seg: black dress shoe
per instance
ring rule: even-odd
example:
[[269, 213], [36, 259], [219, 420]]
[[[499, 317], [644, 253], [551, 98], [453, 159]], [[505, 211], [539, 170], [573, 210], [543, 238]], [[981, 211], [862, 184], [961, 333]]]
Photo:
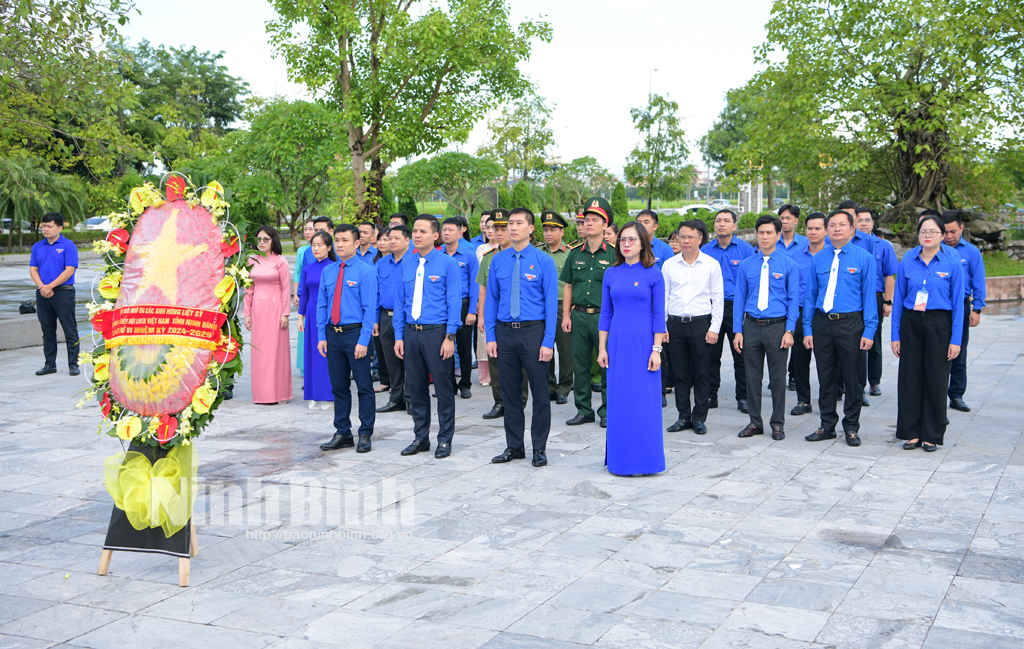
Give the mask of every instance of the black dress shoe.
[[922, 447], [925, 452], [933, 452], [937, 450], [937, 445], [933, 444], [923, 443]]
[[557, 395], [555, 399], [556, 404], [561, 405], [563, 405], [567, 403], [567, 396], [565, 395]]
[[555, 393], [549, 393], [549, 401], [554, 401], [556, 400], [558, 395]]
[[329, 442], [320, 445], [320, 449], [325, 451], [353, 447], [354, 445], [354, 438], [350, 435], [344, 436], [336, 433]]
[[417, 454], [421, 452], [426, 452], [430, 450], [430, 443], [428, 439], [421, 444], [414, 442], [400, 452], [401, 456], [409, 456]]
[[966, 404], [962, 398], [954, 397], [950, 399], [950, 407], [956, 410], [963, 412], [970, 412], [971, 408]]
[[370, 435], [359, 435], [358, 446], [357, 444], [356, 451], [358, 453], [365, 453], [371, 451], [371, 440]]
[[534, 467], [542, 467], [547, 465], [547, 460], [545, 452], [541, 450], [535, 450], [533, 454], [533, 458], [532, 463]]
[[389, 402], [383, 406], [376, 409], [376, 413], [387, 413], [401, 411], [405, 411], [406, 407], [404, 403]]
[[866, 407], [870, 406], [870, 402], [865, 391], [862, 395], [862, 407]]
[[918, 448], [922, 446], [922, 441], [918, 440], [917, 442], [913, 442], [907, 441], [909, 442], [904, 443], [903, 448], [905, 450], [912, 450]]
[[748, 403], [747, 399], [737, 399], [737, 406], [738, 410], [745, 414], [749, 414]]
[[463, 399], [470, 399], [472, 395], [470, 388], [460, 389], [460, 397]]
[[762, 427], [758, 427], [750, 423], [743, 429], [738, 433], [738, 437], [743, 438], [747, 438], [752, 437], [756, 435], [761, 435], [764, 433], [764, 429]]
[[70, 366], [69, 369], [69, 375], [73, 376], [77, 376], [80, 375], [80, 370], [78, 366]]
[[949, 421], [948, 417], [949, 416], [945, 417], [945, 425], [948, 426], [950, 425], [950, 421]]
[[667, 399], [665, 395], [663, 393], [662, 400], [662, 408], [668, 407], [667, 406]]
[[820, 428], [811, 434], [804, 437], [806, 441], [814, 442], [819, 441], [836, 439], [837, 435], [834, 431], [826, 433]]
[[703, 435], [707, 433], [707, 429], [705, 423], [700, 421], [694, 421], [693, 424], [693, 429], [695, 433], [699, 435]]
[[600, 420], [599, 424], [601, 428], [607, 428], [607, 416], [602, 416], [601, 418], [600, 416]]
[[435, 459], [441, 459], [449, 457], [451, 454], [451, 447], [450, 443], [440, 443], [437, 447], [435, 453]]
[[501, 454], [492, 458], [491, 463], [507, 463], [513, 460], [520, 459], [525, 459], [525, 449], [520, 449], [506, 448], [504, 452]]
[[785, 439], [785, 435], [784, 431], [783, 426], [777, 424], [771, 426], [772, 435], [772, 439], [776, 441], [780, 441]]
[[591, 386], [592, 392], [598, 393], [601, 392], [601, 384], [599, 383], [592, 383]]
[[41, 369], [36, 371], [35, 374], [40, 376], [50, 374], [56, 373], [56, 368], [54, 367], [45, 366]]
[[482, 416], [483, 419], [495, 419], [500, 418], [504, 416], [504, 410], [503, 405], [499, 404], [495, 404], [492, 409], [483, 415]]
[[720, 406], [719, 405], [717, 397], [709, 398], [708, 409], [716, 409]]
[[795, 379], [791, 378], [788, 380], [787, 389], [789, 391], [796, 391], [796, 386]]
[[588, 415], [578, 414], [570, 419], [566, 421], [566, 425], [572, 426], [581, 425], [585, 423], [591, 423], [595, 422], [595, 415]]
[[797, 416], [812, 413], [812, 408], [809, 403], [802, 404], [798, 403], [791, 411], [791, 415]]
[[869, 388], [869, 394], [872, 396], [880, 396], [882, 393], [879, 384], [871, 384]]
[[477, 361], [473, 361], [471, 365], [471, 369], [478, 369], [478, 363]]
[[683, 430], [690, 429], [694, 427], [694, 423], [692, 420], [679, 418], [676, 422], [667, 428], [667, 432], [678, 432]]
[[861, 445], [861, 440], [857, 433], [845, 433], [845, 436], [847, 444], [852, 447], [856, 447]]

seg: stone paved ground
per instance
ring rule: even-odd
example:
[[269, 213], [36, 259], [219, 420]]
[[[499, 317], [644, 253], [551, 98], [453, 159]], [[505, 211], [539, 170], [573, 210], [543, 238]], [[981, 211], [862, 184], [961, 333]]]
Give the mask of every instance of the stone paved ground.
[[61, 374], [35, 378], [40, 348], [0, 352], [0, 647], [255, 647], [296, 648], [333, 647], [672, 647], [1016, 648], [1024, 645], [1024, 449], [1021, 445], [1024, 324], [1014, 313], [987, 315], [972, 336], [968, 415], [952, 411], [945, 446], [933, 454], [903, 451], [893, 443], [896, 366], [888, 352], [883, 391], [865, 412], [862, 447], [802, 441], [817, 426], [813, 415], [789, 419], [787, 440], [739, 440], [734, 434], [746, 421], [729, 398], [710, 415], [708, 435], [665, 434], [669, 471], [656, 477], [612, 477], [603, 467], [603, 431], [595, 426], [565, 427], [572, 406], [556, 406], [547, 468], [535, 469], [526, 461], [495, 467], [488, 460], [504, 448], [501, 425], [479, 418], [490, 405], [489, 391], [475, 386], [473, 400], [459, 401], [454, 453], [448, 460], [398, 455], [411, 438], [411, 420], [403, 414], [379, 415], [372, 454], [318, 451], [330, 432], [330, 413], [309, 410], [299, 401], [274, 407], [252, 405], [245, 378], [198, 445], [203, 483], [196, 511], [200, 551], [192, 563], [192, 586], [178, 588], [176, 559], [117, 552], [106, 578], [94, 574], [112, 504], [102, 485], [102, 459], [120, 449], [116, 439], [95, 436], [98, 411], [73, 409], [83, 382]]

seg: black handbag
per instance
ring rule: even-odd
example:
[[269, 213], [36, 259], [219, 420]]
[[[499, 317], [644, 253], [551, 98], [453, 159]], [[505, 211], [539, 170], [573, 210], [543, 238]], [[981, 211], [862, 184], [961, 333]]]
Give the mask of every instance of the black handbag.
[[20, 302], [19, 311], [20, 314], [31, 314], [36, 313], [36, 308], [34, 300]]

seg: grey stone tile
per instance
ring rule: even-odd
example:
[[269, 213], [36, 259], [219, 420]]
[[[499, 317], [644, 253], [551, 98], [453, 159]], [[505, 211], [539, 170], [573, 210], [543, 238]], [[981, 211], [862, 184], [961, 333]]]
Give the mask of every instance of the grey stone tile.
[[732, 551], [727, 549], [712, 548], [707, 550], [693, 560], [687, 567], [708, 571], [729, 573], [763, 577], [773, 570], [784, 557], [783, 555], [763, 555], [752, 553]]
[[497, 632], [476, 628], [446, 623], [442, 624], [418, 620], [402, 629], [376, 646], [382, 649], [405, 649], [411, 646], [430, 647], [436, 647], [440, 649], [476, 649], [495, 636]]
[[760, 576], [707, 571], [693, 568], [686, 568], [677, 573], [664, 587], [664, 591], [684, 593], [696, 596], [742, 601], [762, 579]]
[[[0, 649], [45, 649], [58, 646], [52, 642], [45, 640], [40, 640], [22, 637], [0, 634]], [[67, 645], [60, 645], [61, 648]]]
[[335, 610], [336, 606], [333, 602], [306, 602], [290, 600], [266, 598], [259, 598], [210, 623], [215, 626], [224, 627], [270, 635], [302, 637], [309, 624]]
[[94, 574], [75, 572], [48, 572], [42, 576], [37, 578], [6, 589], [5, 593], [60, 602], [67, 602], [84, 593], [91, 592], [122, 581], [116, 578], [102, 577]]
[[1024, 582], [1024, 560], [1018, 559], [1004, 559], [976, 556], [968, 554], [963, 560], [956, 575], [966, 577], [1020, 583]]
[[575, 643], [592, 644], [619, 622], [621, 616], [611, 615], [569, 608], [559, 608], [545, 605], [537, 608], [509, 628], [510, 632]]
[[833, 611], [841, 602], [843, 598], [849, 590], [849, 586], [788, 579], [775, 579], [765, 578], [747, 597], [747, 601], [779, 606], [818, 611]]
[[11, 595], [0, 595], [0, 626], [10, 622], [52, 606], [56, 603], [48, 600], [36, 599]]
[[521, 634], [505, 632], [495, 636], [481, 647], [481, 649], [578, 649], [585, 646], [577, 643], [571, 643]]
[[615, 559], [611, 559], [603, 562], [581, 577], [582, 582], [612, 584], [648, 589], [657, 589], [662, 587], [680, 570], [673, 566], [662, 566]]
[[952, 629], [990, 635], [1006, 639], [1014, 639], [1019, 643], [1024, 641], [1024, 614], [1018, 609], [1009, 609], [998, 606], [984, 606], [964, 601], [946, 600], [942, 604], [934, 623], [937, 626]]
[[[140, 614], [149, 617], [200, 624], [208, 624], [239, 609], [255, 603], [260, 600], [257, 596], [241, 593], [217, 590], [206, 586], [192, 587], [168, 599], [144, 609]], [[167, 625], [171, 628], [180, 628], [175, 625]], [[137, 618], [143, 621], [147, 618]]]
[[1019, 649], [1019, 640], [995, 637], [986, 633], [977, 633], [955, 629], [951, 629], [939, 626], [932, 626], [921, 649]]
[[139, 611], [155, 603], [169, 599], [180, 592], [180, 588], [177, 584], [173, 585], [123, 579], [111, 581], [108, 585], [95, 589], [91, 589], [69, 600], [69, 603], [113, 611], [131, 613]]
[[396, 583], [383, 585], [377, 589], [347, 604], [344, 608], [349, 609], [391, 615], [404, 618], [417, 618], [421, 617], [455, 596], [453, 593], [436, 589]]
[[458, 595], [425, 614], [421, 619], [426, 621], [472, 627], [497, 631], [503, 631], [534, 609], [536, 605], [527, 601], [484, 597], [472, 595]]
[[745, 602], [736, 608], [726, 621], [718, 629], [750, 632], [772, 636], [779, 636], [791, 640], [810, 642], [816, 638], [830, 617], [829, 613], [761, 604], [750, 602]]
[[342, 639], [346, 646], [358, 649], [369, 649], [386, 640], [413, 622], [414, 620], [368, 612], [342, 608], [328, 614], [307, 626], [305, 640], [335, 644]]
[[740, 630], [728, 628], [719, 628], [701, 645], [701, 649], [810, 649], [813, 645], [808, 642], [795, 640], [776, 634], [768, 634], [757, 631]]
[[922, 572], [909, 567], [905, 569], [883, 567], [874, 565], [867, 567], [857, 584], [857, 588], [864, 588], [906, 595], [941, 599], [945, 597], [950, 584], [953, 580], [953, 575], [938, 574]]
[[7, 634], [57, 642], [68, 641], [124, 617], [121, 613], [62, 603], [57, 604], [34, 612], [0, 626], [0, 634]]
[[622, 609], [621, 613], [631, 617], [648, 618], [678, 622], [685, 622], [693, 625], [716, 628], [729, 617], [739, 604], [735, 601], [696, 596], [668, 591], [658, 591], [646, 598]]
[[563, 608], [573, 608], [611, 614], [619, 613], [644, 599], [654, 591], [646, 589], [607, 583], [597, 583], [579, 581], [568, 586], [546, 602], [548, 605]]
[[896, 621], [846, 615], [833, 615], [817, 638], [819, 642], [843, 649], [915, 649], [920, 648], [928, 633], [929, 627], [925, 624], [912, 624]]
[[916, 596], [910, 597], [899, 594], [861, 588], [852, 589], [837, 610], [836, 613], [913, 623], [927, 623], [934, 618], [942, 601], [941, 599]]
[[710, 629], [679, 622], [655, 619], [643, 619], [626, 617], [601, 637], [596, 646], [619, 649], [633, 649], [637, 647], [656, 649], [697, 649], [710, 633]]

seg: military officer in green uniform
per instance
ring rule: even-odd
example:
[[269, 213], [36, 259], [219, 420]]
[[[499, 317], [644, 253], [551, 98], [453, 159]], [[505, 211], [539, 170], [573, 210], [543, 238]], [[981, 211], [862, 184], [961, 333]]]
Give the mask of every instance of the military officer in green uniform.
[[[559, 326], [556, 331], [555, 340], [558, 368], [556, 380], [555, 358], [550, 364], [548, 385], [550, 398], [558, 404], [566, 404], [568, 395], [572, 391], [573, 375], [570, 340], [571, 334], [565, 331]], [[552, 257], [559, 274], [561, 273], [569, 254], [569, 249], [562, 241], [567, 222], [560, 214], [551, 210], [544, 210], [541, 215], [541, 221], [545, 243], [540, 249]], [[559, 278], [558, 285], [558, 316], [560, 321], [563, 309], [562, 300], [565, 282]]]
[[[578, 414], [566, 422], [567, 425], [577, 425], [595, 421], [595, 412], [592, 406], [591, 377], [590, 368], [592, 356], [599, 347], [598, 325], [600, 318], [603, 275], [616, 261], [615, 249], [604, 241], [604, 229], [614, 216], [607, 200], [601, 197], [594, 197], [587, 200], [583, 207], [585, 243], [570, 250], [559, 279], [565, 282], [563, 291], [562, 330], [571, 333], [571, 344], [574, 378], [574, 399]], [[606, 426], [607, 391], [606, 384], [606, 370], [601, 368], [602, 404], [598, 412], [602, 427]]]

